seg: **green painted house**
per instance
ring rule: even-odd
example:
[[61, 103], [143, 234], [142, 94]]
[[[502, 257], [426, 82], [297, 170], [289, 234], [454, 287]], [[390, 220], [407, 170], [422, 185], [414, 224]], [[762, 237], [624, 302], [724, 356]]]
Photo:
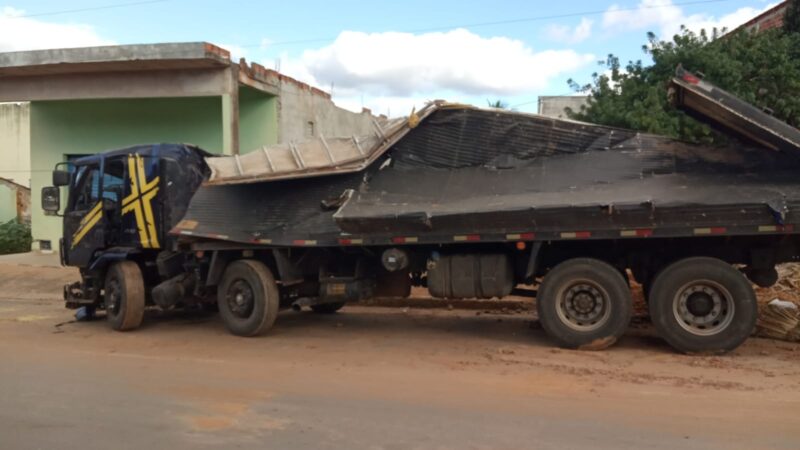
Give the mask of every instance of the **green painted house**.
[[[79, 156], [136, 144], [159, 142], [181, 142], [195, 144], [211, 152], [226, 154], [246, 153], [266, 145], [304, 139], [316, 133], [331, 136], [363, 135], [372, 132], [374, 118], [368, 110], [357, 113], [338, 108], [327, 93], [259, 65], [232, 61], [226, 50], [208, 43], [190, 43], [115, 46], [0, 53], [0, 102], [29, 102], [28, 125], [32, 231], [35, 249], [55, 249], [61, 233], [61, 218], [44, 215], [39, 205], [41, 187], [50, 185], [50, 172], [56, 164]], [[11, 141], [0, 140], [2, 155], [21, 152]]]

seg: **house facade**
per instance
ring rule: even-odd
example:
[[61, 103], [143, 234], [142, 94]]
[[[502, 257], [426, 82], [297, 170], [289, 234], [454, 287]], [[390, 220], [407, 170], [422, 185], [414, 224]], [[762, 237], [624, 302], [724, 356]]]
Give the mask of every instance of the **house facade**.
[[[55, 250], [61, 233], [61, 218], [44, 215], [39, 205], [41, 188], [51, 184], [51, 172], [56, 164], [85, 155], [137, 144], [160, 142], [193, 143], [213, 153], [226, 154], [243, 154], [266, 145], [303, 139], [322, 132], [326, 136], [364, 135], [373, 131], [375, 118], [366, 110], [356, 113], [337, 107], [325, 92], [254, 63], [233, 62], [226, 50], [208, 42], [115, 46], [0, 53], [0, 102], [14, 102], [15, 108], [0, 104], [0, 127], [15, 128], [18, 139], [0, 130], [0, 152], [4, 155], [16, 155], [16, 162], [0, 165], [0, 176], [31, 187], [31, 223], [35, 249]], [[2, 120], [4, 107], [11, 111], [8, 120]]]

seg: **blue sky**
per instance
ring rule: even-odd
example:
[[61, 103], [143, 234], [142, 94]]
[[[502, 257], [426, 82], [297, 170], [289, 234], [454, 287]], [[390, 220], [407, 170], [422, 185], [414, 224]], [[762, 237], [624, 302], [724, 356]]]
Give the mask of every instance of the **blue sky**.
[[[537, 96], [568, 94], [567, 78], [588, 81], [599, 60], [611, 52], [626, 60], [646, 58], [641, 49], [648, 31], [669, 37], [683, 23], [694, 29], [722, 26], [734, 27], [775, 3], [764, 0], [633, 0], [599, 1], [574, 0], [570, 2], [496, 0], [492, 2], [437, 0], [407, 0], [394, 2], [306, 0], [275, 2], [165, 0], [111, 8], [56, 14], [49, 13], [130, 3], [136, 0], [76, 0], [68, 2], [52, 0], [0, 0], [0, 52], [53, 47], [187, 41], [207, 41], [226, 47], [235, 54], [332, 91], [336, 102], [354, 110], [366, 105], [378, 113], [407, 114], [413, 106], [438, 98], [486, 106], [486, 101], [500, 99], [522, 111], [535, 111]], [[514, 21], [518, 22], [477, 26], [489, 22]], [[566, 15], [570, 17], [525, 20]]]

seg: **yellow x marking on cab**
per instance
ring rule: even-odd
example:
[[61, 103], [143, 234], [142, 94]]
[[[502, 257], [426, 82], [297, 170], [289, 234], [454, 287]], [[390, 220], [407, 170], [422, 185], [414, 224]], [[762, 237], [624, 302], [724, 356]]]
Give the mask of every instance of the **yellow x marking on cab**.
[[130, 182], [130, 194], [122, 200], [122, 215], [132, 212], [134, 213], [141, 244], [145, 248], [160, 248], [151, 201], [158, 194], [160, 177], [156, 176], [151, 180], [147, 182], [143, 158], [137, 154], [128, 156], [128, 171]]
[[71, 247], [74, 248], [91, 229], [95, 226], [102, 216], [102, 202], [98, 202], [81, 220], [78, 228], [72, 237], [72, 242]]
[[[128, 174], [130, 181], [130, 194], [122, 200], [122, 215], [132, 212], [134, 213], [141, 244], [145, 248], [160, 248], [151, 201], [158, 194], [160, 177], [157, 176], [147, 182], [143, 158], [137, 154], [128, 156]], [[82, 218], [76, 231], [73, 235], [71, 247], [74, 248], [83, 238], [102, 218], [102, 201], [100, 201]]]

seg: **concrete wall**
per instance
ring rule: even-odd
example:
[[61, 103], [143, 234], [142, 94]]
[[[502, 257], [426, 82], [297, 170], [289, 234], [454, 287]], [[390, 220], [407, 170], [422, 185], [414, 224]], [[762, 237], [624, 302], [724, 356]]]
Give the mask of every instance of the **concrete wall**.
[[40, 188], [51, 184], [51, 173], [56, 163], [65, 161], [67, 155], [91, 154], [106, 150], [138, 144], [160, 142], [174, 142], [193, 143], [211, 152], [220, 152], [222, 148], [222, 103], [220, 97], [198, 97], [192, 98], [127, 99], [52, 101], [32, 102], [30, 114], [31, 129], [36, 131], [31, 135], [32, 199], [32, 231], [35, 249], [39, 240], [50, 240], [53, 248], [57, 248], [57, 243], [61, 233], [61, 218], [44, 215], [40, 207]]
[[239, 143], [240, 153], [244, 154], [264, 146], [278, 143], [278, 98], [242, 85], [239, 89]]
[[4, 223], [17, 218], [17, 195], [16, 190], [3, 184], [0, 184], [0, 224]]
[[280, 82], [279, 129], [279, 142], [287, 142], [291, 140], [303, 140], [313, 136], [321, 135], [328, 137], [361, 136], [374, 133], [374, 128], [371, 122], [373, 117], [369, 112], [355, 113], [336, 106], [327, 95], [306, 85], [287, 78], [282, 78]]
[[0, 178], [8, 179], [24, 186], [30, 186], [30, 123], [29, 119], [31, 106], [27, 103], [0, 103]]
[[539, 99], [538, 110], [538, 114], [555, 118], [568, 118], [565, 109], [569, 107], [576, 112], [580, 111], [581, 106], [587, 105], [588, 97], [584, 96], [540, 96]]

